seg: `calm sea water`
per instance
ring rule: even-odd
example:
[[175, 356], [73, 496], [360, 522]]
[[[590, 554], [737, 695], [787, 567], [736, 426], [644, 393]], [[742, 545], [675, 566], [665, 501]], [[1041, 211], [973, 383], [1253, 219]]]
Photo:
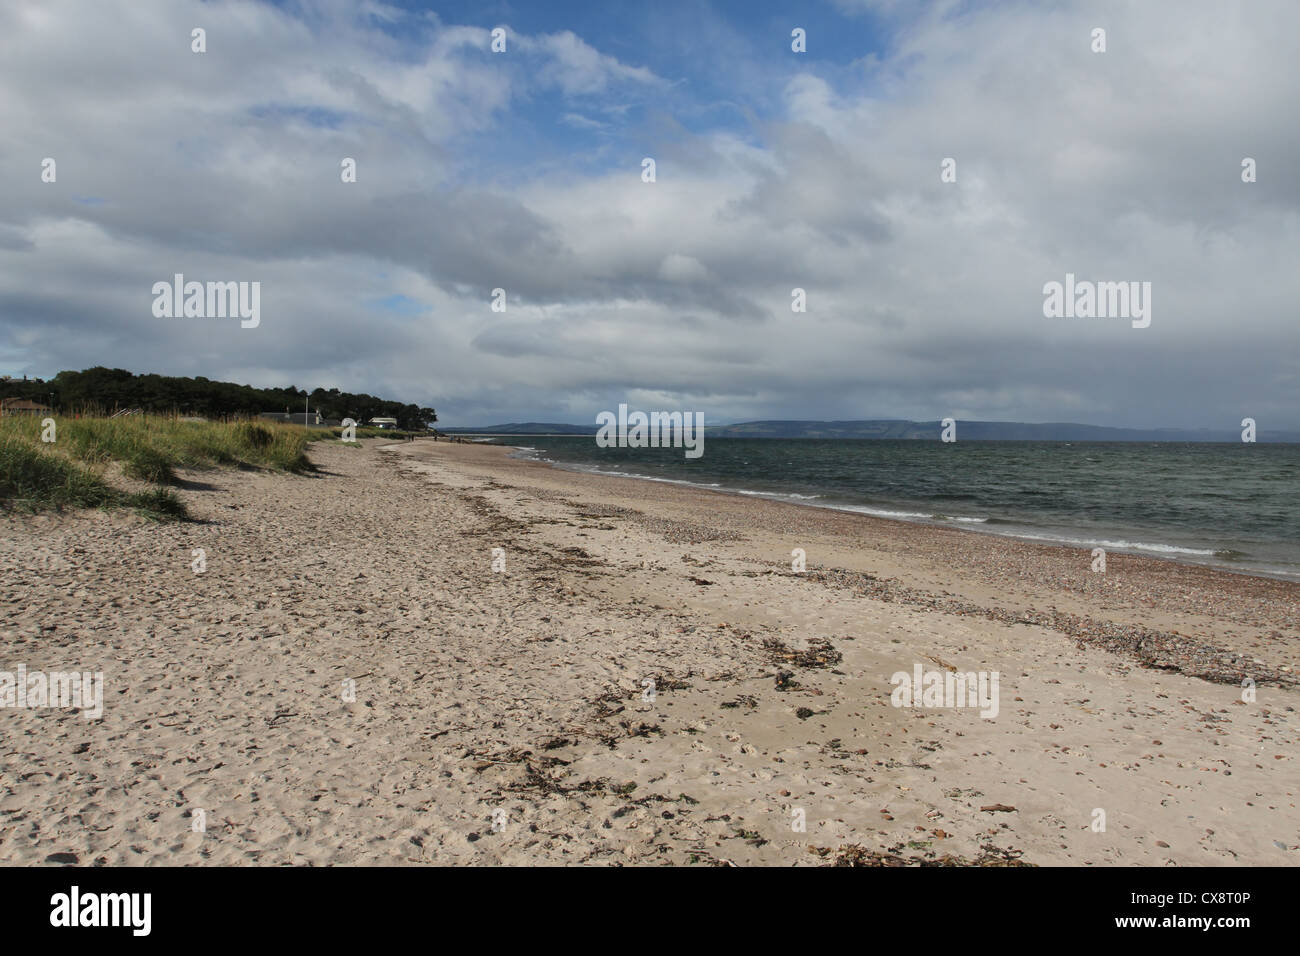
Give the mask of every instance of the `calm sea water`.
[[690, 484], [731, 492], [1061, 544], [1144, 554], [1300, 579], [1300, 445], [1171, 443], [941, 442], [861, 440], [706, 439], [702, 458], [686, 460], [681, 449], [598, 448], [593, 437], [499, 439], [522, 450], [521, 454], [571, 469]]

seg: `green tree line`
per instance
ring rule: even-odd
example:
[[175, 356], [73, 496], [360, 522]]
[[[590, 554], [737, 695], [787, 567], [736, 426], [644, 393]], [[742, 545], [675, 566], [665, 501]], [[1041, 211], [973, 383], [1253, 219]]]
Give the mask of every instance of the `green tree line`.
[[80, 371], [62, 371], [50, 380], [32, 379], [0, 381], [0, 398], [24, 398], [51, 406], [61, 413], [70, 414], [93, 407], [109, 413], [122, 408], [139, 408], [148, 412], [186, 414], [216, 419], [257, 415], [263, 412], [303, 412], [307, 406], [329, 419], [351, 418], [361, 425], [376, 417], [395, 417], [400, 429], [421, 430], [437, 421], [435, 409], [384, 399], [364, 393], [341, 392], [338, 388], [307, 391], [293, 386], [265, 389], [196, 377], [192, 378], [149, 374], [137, 375], [127, 370], [96, 367]]

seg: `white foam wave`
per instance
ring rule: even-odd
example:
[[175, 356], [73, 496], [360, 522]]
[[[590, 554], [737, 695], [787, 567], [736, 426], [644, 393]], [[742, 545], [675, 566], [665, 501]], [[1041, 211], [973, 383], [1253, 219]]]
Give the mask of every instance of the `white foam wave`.
[[1019, 533], [1010, 531], [1002, 532], [1005, 536], [1028, 540], [1037, 540], [1060, 544], [1067, 544], [1085, 547], [1099, 547], [1115, 550], [1138, 551], [1146, 551], [1154, 553], [1202, 556], [1212, 556], [1216, 553], [1214, 549], [1197, 549], [1162, 543], [1133, 542], [1125, 540], [1115, 540], [1076, 538], [1058, 535]]

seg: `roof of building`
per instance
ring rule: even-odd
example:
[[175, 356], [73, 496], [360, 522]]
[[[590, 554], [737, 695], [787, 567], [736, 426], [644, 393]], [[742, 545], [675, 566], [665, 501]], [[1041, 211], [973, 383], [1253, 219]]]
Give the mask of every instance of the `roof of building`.
[[7, 410], [51, 411], [50, 407], [27, 399], [17, 398], [7, 398], [5, 399], [0, 399], [0, 408]]

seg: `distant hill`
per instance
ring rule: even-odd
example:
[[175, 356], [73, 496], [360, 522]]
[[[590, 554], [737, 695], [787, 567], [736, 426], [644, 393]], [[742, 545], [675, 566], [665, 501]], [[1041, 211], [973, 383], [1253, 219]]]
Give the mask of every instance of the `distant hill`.
[[[1030, 423], [957, 420], [956, 431], [958, 441], [1084, 441], [1106, 442], [1129, 441], [1167, 442], [1241, 442], [1241, 429], [1130, 429], [1072, 423]], [[940, 440], [942, 428], [940, 421], [876, 420], [833, 421], [768, 420], [707, 427], [705, 438], [841, 439], [879, 439]], [[478, 428], [441, 428], [445, 433], [495, 435], [595, 435], [598, 426], [531, 422], [496, 425]], [[1300, 443], [1300, 431], [1260, 430], [1256, 441]]]
[[576, 425], [568, 424], [527, 422], [529, 423], [512, 423], [473, 428], [463, 427], [439, 427], [438, 432], [446, 434], [508, 435], [595, 435], [598, 429], [596, 425]]
[[[1075, 423], [1032, 423], [956, 420], [957, 440], [1112, 441], [1241, 442], [1241, 428], [1219, 430], [1153, 429], [1116, 428]], [[759, 421], [709, 428], [707, 437], [782, 438], [876, 438], [926, 440], [939, 440], [943, 428], [939, 421], [866, 420], [862, 421]], [[1300, 432], [1259, 430], [1256, 439], [1261, 442], [1300, 442]]]

